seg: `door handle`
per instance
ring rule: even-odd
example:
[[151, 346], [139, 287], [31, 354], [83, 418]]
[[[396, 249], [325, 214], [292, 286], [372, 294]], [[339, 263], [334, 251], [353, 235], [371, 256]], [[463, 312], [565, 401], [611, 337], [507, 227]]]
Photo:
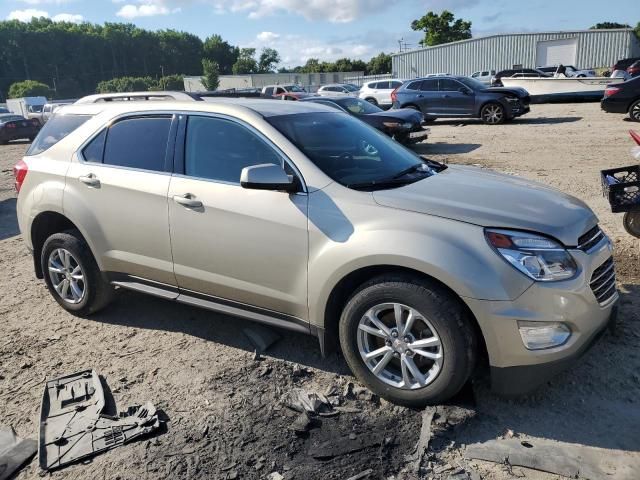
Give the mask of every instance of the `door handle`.
[[419, 94], [418, 96], [417, 94], [417, 98], [422, 98], [425, 96], [421, 94]]
[[188, 193], [183, 195], [174, 195], [173, 198], [175, 202], [188, 208], [202, 208], [203, 206], [202, 202], [193, 198], [195, 195]]
[[98, 187], [100, 186], [100, 182], [96, 175], [92, 173], [87, 174], [89, 175], [83, 176], [81, 176], [77, 179], [86, 185], [92, 187]]
[[446, 98], [444, 99], [449, 98], [450, 98], [450, 96], [445, 94], [445, 95], [442, 96], [442, 98]]

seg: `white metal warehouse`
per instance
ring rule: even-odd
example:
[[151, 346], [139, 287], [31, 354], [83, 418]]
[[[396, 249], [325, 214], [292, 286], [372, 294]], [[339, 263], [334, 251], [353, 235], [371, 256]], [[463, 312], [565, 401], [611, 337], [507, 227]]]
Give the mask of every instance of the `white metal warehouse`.
[[619, 58], [640, 57], [640, 42], [631, 29], [612, 29], [554, 32], [502, 34], [476, 38], [394, 54], [392, 60], [394, 77], [411, 79], [433, 73], [444, 73], [468, 75], [476, 71], [505, 69], [520, 65], [527, 68], [560, 64], [571, 65], [580, 68], [610, 68]]

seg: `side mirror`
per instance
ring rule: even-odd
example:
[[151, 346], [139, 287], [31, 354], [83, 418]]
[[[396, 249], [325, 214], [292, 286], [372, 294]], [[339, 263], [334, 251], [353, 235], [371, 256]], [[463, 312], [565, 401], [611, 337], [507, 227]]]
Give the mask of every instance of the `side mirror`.
[[297, 191], [297, 187], [293, 179], [287, 174], [282, 166], [273, 164], [262, 164], [243, 168], [241, 172], [240, 183], [243, 188], [261, 190], [283, 191], [292, 192]]

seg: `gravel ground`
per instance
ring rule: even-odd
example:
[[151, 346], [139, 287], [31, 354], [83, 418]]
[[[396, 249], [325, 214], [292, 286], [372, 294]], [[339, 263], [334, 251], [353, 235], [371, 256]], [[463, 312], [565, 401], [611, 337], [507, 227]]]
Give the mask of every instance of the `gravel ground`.
[[[114, 304], [90, 319], [79, 319], [63, 311], [33, 274], [32, 263], [17, 230], [11, 168], [24, 152], [27, 144], [0, 146], [0, 405], [0, 424], [13, 426], [20, 436], [37, 438], [39, 410], [45, 379], [93, 367], [105, 377], [120, 409], [150, 399], [163, 413], [167, 428], [156, 435], [51, 474], [56, 479], [225, 478], [260, 479], [277, 470], [286, 478], [344, 479], [371, 468], [368, 478], [409, 478], [407, 456], [411, 454], [420, 431], [422, 413], [381, 402], [356, 384], [351, 394], [342, 395], [354, 380], [338, 354], [322, 359], [315, 339], [288, 332], [259, 360], [255, 360], [252, 346], [241, 331], [249, 322], [121, 290]], [[640, 468], [640, 312], [640, 241], [625, 234], [621, 216], [612, 214], [600, 192], [599, 169], [632, 163], [628, 152], [632, 144], [626, 132], [633, 125], [601, 112], [597, 104], [534, 105], [532, 113], [512, 123], [494, 127], [454, 121], [435, 122], [429, 142], [415, 147], [421, 154], [442, 161], [477, 165], [547, 183], [586, 201], [600, 217], [602, 226], [615, 242], [619, 285], [622, 293], [620, 323], [616, 333], [609, 333], [571, 370], [555, 378], [531, 396], [510, 400], [493, 396], [485, 379], [477, 380], [440, 412], [438, 432], [422, 467], [420, 478], [467, 478], [466, 474], [454, 476], [459, 469], [480, 474], [481, 478], [499, 480], [520, 477], [543, 480], [561, 477], [523, 468], [464, 460], [465, 445], [513, 435], [535, 444], [538, 438], [584, 447], [584, 452], [598, 455], [609, 479], [635, 479]], [[297, 415], [282, 405], [281, 396], [295, 387], [324, 392], [333, 386], [347, 412], [325, 419], [306, 436], [298, 437], [287, 429]], [[312, 455], [329, 444], [340, 453], [323, 461]], [[35, 459], [16, 478], [39, 478]], [[357, 443], [362, 448], [349, 454]]]

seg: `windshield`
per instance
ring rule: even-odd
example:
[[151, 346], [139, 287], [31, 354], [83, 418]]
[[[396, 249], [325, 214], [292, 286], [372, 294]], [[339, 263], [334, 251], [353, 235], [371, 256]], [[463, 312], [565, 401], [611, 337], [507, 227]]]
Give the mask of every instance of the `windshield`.
[[414, 182], [434, 173], [420, 157], [382, 133], [359, 120], [343, 113], [322, 113], [314, 112], [266, 117], [266, 120], [290, 140], [294, 144], [329, 177], [343, 185], [358, 189], [362, 188], [371, 189], [391, 188]]
[[360, 89], [361, 88], [357, 86], [352, 84], [345, 84], [344, 87], [345, 88], [349, 91], [352, 92], [359, 91]]
[[487, 88], [486, 85], [479, 81], [478, 80], [467, 77], [458, 78], [459, 81], [473, 90], [483, 90]]
[[44, 105], [32, 105], [28, 106], [28, 111], [32, 113], [39, 113], [43, 111], [43, 109]]
[[383, 111], [382, 109], [374, 105], [369, 102], [362, 100], [358, 98], [349, 97], [344, 99], [340, 99], [337, 103], [349, 112], [356, 115], [362, 115], [367, 114], [378, 113]]
[[292, 85], [288, 86], [285, 86], [284, 89], [289, 92], [304, 92], [306, 91], [302, 88], [296, 85]]

